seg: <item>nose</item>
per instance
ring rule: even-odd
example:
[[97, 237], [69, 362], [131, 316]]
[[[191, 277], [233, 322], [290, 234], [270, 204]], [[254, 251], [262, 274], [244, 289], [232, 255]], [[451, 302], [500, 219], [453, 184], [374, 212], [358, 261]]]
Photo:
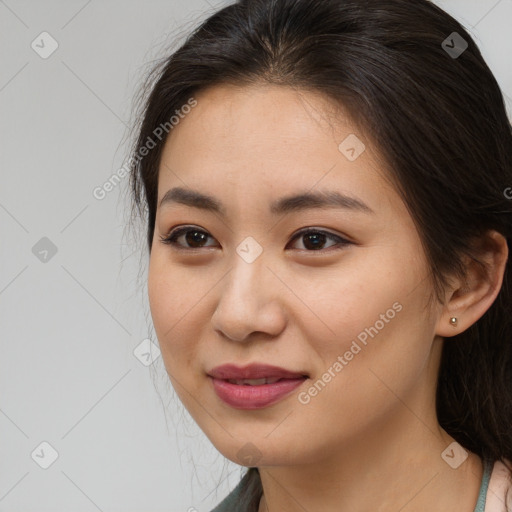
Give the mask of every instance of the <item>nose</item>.
[[282, 332], [286, 324], [286, 316], [283, 306], [283, 298], [285, 291], [281, 282], [268, 267], [262, 255], [254, 262], [248, 263], [237, 255], [232, 268], [222, 280], [223, 286], [219, 287], [220, 296], [212, 320], [213, 329], [233, 341], [246, 342], [254, 338], [254, 333], [262, 333], [268, 336], [276, 337]]

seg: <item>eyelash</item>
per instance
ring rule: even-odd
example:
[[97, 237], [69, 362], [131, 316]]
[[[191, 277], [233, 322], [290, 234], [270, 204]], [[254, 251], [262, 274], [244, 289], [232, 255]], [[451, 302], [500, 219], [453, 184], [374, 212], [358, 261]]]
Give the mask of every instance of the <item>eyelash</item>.
[[[171, 232], [166, 236], [160, 236], [161, 242], [172, 246], [178, 250], [189, 251], [197, 251], [203, 249], [213, 247], [211, 246], [194, 248], [190, 247], [184, 247], [178, 244], [177, 240], [181, 235], [186, 233], [189, 231], [194, 231], [208, 235], [207, 231], [189, 226], [183, 226], [185, 227], [178, 228]], [[290, 241], [294, 241], [304, 235], [313, 233], [316, 234], [321, 234], [337, 242], [338, 247], [337, 249], [341, 249], [353, 243], [346, 239], [332, 233], [320, 229], [306, 228], [296, 233]], [[326, 249], [311, 250], [305, 249], [300, 249], [298, 250], [312, 253], [315, 252], [324, 252], [333, 249], [336, 251], [336, 246], [332, 246]]]

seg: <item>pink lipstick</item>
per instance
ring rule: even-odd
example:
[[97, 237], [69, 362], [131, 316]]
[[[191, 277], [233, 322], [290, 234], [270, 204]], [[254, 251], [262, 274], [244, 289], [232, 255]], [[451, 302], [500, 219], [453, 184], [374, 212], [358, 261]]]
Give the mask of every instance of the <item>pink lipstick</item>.
[[230, 406], [240, 409], [258, 409], [270, 406], [280, 401], [301, 385], [308, 377], [304, 372], [294, 372], [271, 365], [253, 363], [244, 367], [228, 364], [216, 367], [207, 374], [212, 378], [213, 387], [218, 397]]

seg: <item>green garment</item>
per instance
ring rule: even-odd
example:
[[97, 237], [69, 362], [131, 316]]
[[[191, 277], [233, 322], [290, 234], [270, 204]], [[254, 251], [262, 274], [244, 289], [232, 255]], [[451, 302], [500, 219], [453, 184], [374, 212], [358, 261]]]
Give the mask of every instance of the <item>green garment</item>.
[[[259, 507], [259, 499], [253, 504], [248, 503], [248, 499], [242, 495], [241, 491], [254, 469], [255, 468], [250, 468], [250, 470], [246, 473], [237, 486], [221, 503], [214, 508], [211, 512], [257, 512]], [[249, 492], [254, 489], [248, 489]]]
[[[248, 503], [241, 498], [241, 490], [246, 479], [245, 474], [244, 476], [237, 486], [221, 503], [214, 508], [211, 512], [257, 512], [257, 505], [251, 510]], [[479, 492], [478, 500], [474, 512], [484, 512], [486, 498], [489, 482], [493, 467], [493, 462], [488, 460], [484, 462], [484, 471]]]

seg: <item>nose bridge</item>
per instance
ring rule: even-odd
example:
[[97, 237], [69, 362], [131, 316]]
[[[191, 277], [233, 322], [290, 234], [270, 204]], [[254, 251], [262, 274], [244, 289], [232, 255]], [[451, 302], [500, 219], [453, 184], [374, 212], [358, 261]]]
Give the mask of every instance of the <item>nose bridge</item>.
[[227, 283], [222, 293], [219, 305], [223, 308], [228, 306], [231, 316], [254, 318], [263, 305], [269, 302], [270, 298], [268, 295], [269, 291], [267, 286], [268, 278], [265, 274], [269, 272], [265, 265], [264, 258], [261, 256], [254, 261], [249, 263], [237, 254], [233, 258], [232, 268], [227, 277]]
[[[244, 299], [248, 296], [257, 299], [257, 295], [264, 292], [264, 283], [266, 280], [265, 274], [269, 272], [265, 265], [265, 259], [262, 255], [253, 260], [240, 256], [240, 252], [246, 249], [247, 244], [241, 244], [237, 249], [237, 254], [233, 257], [232, 266], [232, 270], [229, 274], [229, 283], [228, 288], [230, 293], [234, 293], [234, 295], [239, 295]], [[260, 285], [258, 290], [257, 287], [258, 283]]]
[[246, 301], [247, 305], [258, 300], [265, 300], [258, 297], [266, 292], [263, 285], [267, 280], [269, 271], [266, 267], [268, 260], [268, 251], [264, 251], [263, 247], [256, 239], [251, 236], [247, 236], [236, 246], [230, 262], [232, 269], [228, 276], [229, 283], [226, 288], [227, 300], [233, 300], [242, 299]]
[[[275, 335], [283, 328], [284, 316], [276, 299], [276, 284], [271, 282], [276, 279], [266, 266], [266, 261], [262, 253], [254, 259], [253, 249], [249, 240], [246, 245], [242, 243], [237, 249], [237, 254], [234, 255], [231, 270], [225, 277], [225, 280], [217, 306], [212, 318], [213, 327], [228, 337], [238, 341], [245, 340], [252, 332], [257, 331]], [[245, 257], [250, 253], [252, 257]]]

